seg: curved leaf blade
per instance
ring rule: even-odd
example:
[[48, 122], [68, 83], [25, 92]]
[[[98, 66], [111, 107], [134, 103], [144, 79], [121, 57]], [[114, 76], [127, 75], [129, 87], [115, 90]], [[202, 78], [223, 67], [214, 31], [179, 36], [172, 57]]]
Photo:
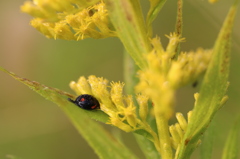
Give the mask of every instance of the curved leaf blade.
[[109, 117], [103, 112], [98, 110], [94, 111], [90, 111], [79, 108], [72, 103], [68, 101], [68, 98], [74, 98], [74, 96], [70, 94], [54, 88], [48, 87], [37, 82], [28, 80], [28, 79], [20, 77], [13, 73], [8, 71], [0, 66], [0, 70], [7, 73], [15, 79], [21, 82], [42, 96], [46, 99], [51, 101], [57, 104], [66, 114], [70, 119], [73, 124], [77, 129], [80, 134], [85, 138], [92, 148], [93, 148], [100, 158], [104, 159], [108, 158], [125, 159], [125, 158], [138, 159], [135, 155], [130, 152], [128, 148], [117, 140], [109, 133], [98, 123], [90, 119], [91, 118], [106, 123]]
[[153, 22], [156, 18], [158, 14], [159, 13], [166, 2], [168, 0], [150, 0], [150, 8], [148, 12], [146, 21], [148, 30], [148, 34], [150, 38], [152, 35], [152, 24]]
[[136, 135], [138, 134], [134, 135], [137, 142], [140, 148], [144, 154], [146, 159], [159, 159], [160, 157], [160, 156], [154, 145], [151, 141], [144, 137], [140, 135]]
[[227, 89], [228, 85], [228, 81], [230, 60], [230, 40], [232, 28], [236, 13], [237, 9], [238, 1], [235, 1], [230, 10], [227, 16], [223, 25], [213, 48], [212, 60], [210, 61], [209, 66], [206, 73], [200, 90], [200, 94], [197, 100], [195, 107], [194, 107], [192, 116], [181, 144], [178, 153], [176, 157], [178, 159], [188, 159], [193, 151], [196, 147], [198, 141], [207, 128], [215, 114], [220, 108], [226, 100], [228, 98], [225, 96]]
[[108, 119], [108, 115], [101, 111], [89, 111], [82, 109], [75, 109], [79, 107], [76, 107], [75, 105], [68, 101], [68, 98], [70, 98], [74, 99], [75, 97], [75, 96], [68, 93], [55, 88], [49, 87], [46, 86], [35, 81], [31, 81], [26, 78], [19, 77], [19, 76], [1, 67], [0, 66], [0, 70], [1, 70], [6, 73], [13, 77], [13, 78], [26, 85], [31, 89], [36, 92], [42, 96], [46, 99], [51, 101], [56, 104], [61, 108], [64, 109], [67, 107], [68, 110], [74, 114], [76, 112], [80, 113], [84, 114], [83, 113], [87, 114], [90, 118], [106, 123]]
[[222, 159], [237, 159], [238, 157], [239, 148], [240, 144], [238, 143], [239, 139], [238, 141], [240, 134], [239, 136], [240, 132], [240, 116], [239, 116], [235, 123], [233, 125], [231, 129], [227, 138], [227, 140], [225, 144], [223, 152]]

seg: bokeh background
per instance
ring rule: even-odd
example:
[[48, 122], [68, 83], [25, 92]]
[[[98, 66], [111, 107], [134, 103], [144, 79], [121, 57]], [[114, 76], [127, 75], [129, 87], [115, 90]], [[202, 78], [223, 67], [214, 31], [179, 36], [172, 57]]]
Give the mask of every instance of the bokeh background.
[[[46, 38], [28, 24], [31, 18], [28, 14], [21, 13], [19, 8], [24, 2], [24, 0], [16, 0], [6, 1], [0, 0], [0, 66], [12, 71], [21, 76], [68, 92], [73, 93], [68, 86], [70, 81], [77, 80], [79, 76], [95, 75], [104, 77], [111, 81], [123, 81], [123, 47], [119, 40], [115, 38], [111, 38], [99, 40], [87, 39], [79, 42], [74, 41], [54, 40]], [[93, 151], [75, 129], [58, 107], [54, 104], [46, 100], [23, 85], [2, 72], [0, 72], [0, 159], [12, 158], [31, 159], [84, 159], [89, 158], [94, 159], [98, 158]], [[217, 36], [219, 30], [232, 2], [228, 0], [220, 0], [218, 4], [212, 5], [205, 0], [186, 0], [184, 6], [184, 25], [183, 34], [186, 38], [186, 42], [182, 44], [182, 50], [187, 51], [194, 50], [198, 47], [208, 48], [212, 47]], [[214, 131], [215, 137], [214, 141], [213, 158], [216, 159], [220, 158], [225, 140], [228, 132], [236, 116], [240, 114], [240, 37], [240, 10], [237, 15], [233, 35], [233, 42], [232, 57], [230, 81], [231, 83], [228, 94], [230, 98], [228, 102], [217, 114], [211, 125], [214, 126]], [[154, 34], [158, 34], [161, 38], [163, 44], [166, 46], [168, 40], [164, 35], [174, 31], [174, 27], [176, 14], [176, 1], [168, 1], [160, 13], [154, 24]], [[185, 114], [193, 107], [193, 93], [199, 89], [189, 86], [180, 90], [177, 94], [178, 100], [176, 106], [176, 111], [181, 111]], [[122, 133], [129, 146], [140, 158], [144, 158], [138, 148], [131, 134]], [[149, 6], [148, 1], [142, 0], [143, 9], [146, 13]], [[200, 152], [196, 151], [192, 158], [198, 158]]]

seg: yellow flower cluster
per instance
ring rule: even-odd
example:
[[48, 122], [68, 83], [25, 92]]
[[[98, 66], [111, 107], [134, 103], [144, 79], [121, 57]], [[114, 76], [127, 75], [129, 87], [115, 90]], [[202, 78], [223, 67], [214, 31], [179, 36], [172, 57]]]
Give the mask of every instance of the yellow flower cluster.
[[98, 99], [100, 103], [101, 110], [105, 112], [105, 113], [109, 115], [109, 119], [108, 123], [117, 127], [127, 132], [134, 131], [138, 129], [142, 129], [144, 126], [143, 122], [147, 120], [146, 119], [148, 112], [148, 102], [147, 104], [148, 99], [146, 96], [140, 95], [137, 96], [137, 100], [140, 107], [139, 112], [141, 120], [136, 116], [136, 107], [134, 104], [132, 96], [128, 95], [129, 96], [123, 96], [123, 89], [124, 83], [116, 82], [111, 82], [111, 87], [107, 80], [102, 78], [98, 78], [92, 75], [87, 79], [83, 76], [79, 78], [78, 82], [71, 81], [70, 86], [77, 94], [88, 94], [92, 95]]
[[192, 52], [187, 52], [181, 53], [176, 61], [172, 61], [171, 67], [170, 69], [167, 77], [169, 82], [171, 83], [174, 88], [178, 88], [191, 83], [195, 82], [206, 70], [211, 57], [211, 50], [205, 50], [201, 48], [200, 48], [195, 51], [196, 52], [190, 51]]
[[109, 37], [116, 36], [116, 34], [113, 30], [108, 18], [108, 12], [103, 2], [98, 0], [92, 0], [87, 2], [75, 0], [66, 1], [60, 0], [36, 0], [34, 1], [27, 1], [21, 8], [22, 11], [27, 13], [35, 17], [30, 23], [31, 25], [47, 37], [49, 38], [69, 40], [80, 40], [91, 37], [96, 39]]
[[173, 114], [174, 94], [177, 89], [185, 85], [193, 83], [206, 71], [209, 62], [211, 57], [211, 51], [207, 50], [199, 49], [193, 53], [193, 51], [186, 53], [180, 53], [175, 61], [176, 51], [179, 42], [184, 42], [184, 38], [180, 38], [177, 34], [174, 33], [167, 36], [169, 39], [169, 43], [165, 51], [163, 48], [158, 37], [153, 39], [152, 40], [153, 50], [145, 56], [148, 64], [148, 68], [144, 70], [139, 71], [139, 77], [140, 81], [136, 88], [137, 92], [143, 93], [149, 97], [153, 102], [155, 106], [159, 108], [159, 114], [163, 115], [168, 120]]
[[177, 117], [179, 124], [172, 126], [168, 129], [168, 123], [169, 119], [173, 116], [174, 112], [173, 108], [175, 101], [175, 93], [177, 89], [187, 84], [195, 82], [199, 77], [206, 69], [210, 60], [211, 55], [211, 51], [207, 51], [199, 48], [196, 52], [182, 53], [177, 55], [179, 43], [184, 41], [184, 38], [180, 38], [180, 36], [175, 33], [173, 33], [168, 36], [169, 42], [165, 50], [162, 46], [159, 38], [152, 39], [153, 50], [145, 55], [148, 66], [147, 69], [142, 70], [138, 73], [140, 82], [135, 86], [136, 91], [147, 96], [153, 103], [153, 113], [156, 120], [157, 127], [158, 137], [160, 144], [160, 149], [161, 153], [166, 155], [168, 158], [172, 158], [172, 148], [177, 149], [182, 142], [183, 136], [187, 126], [187, 123], [183, 116], [177, 113]]
[[[182, 114], [178, 113], [176, 115], [178, 122], [177, 124], [173, 125], [168, 128], [168, 121], [174, 113], [175, 92], [180, 87], [193, 82], [198, 79], [201, 74], [206, 70], [211, 56], [211, 51], [199, 49], [195, 52], [181, 53], [176, 57], [177, 48], [180, 42], [181, 42], [185, 39], [180, 37], [174, 33], [169, 35], [169, 43], [165, 51], [162, 46], [159, 38], [152, 39], [153, 50], [145, 55], [148, 66], [147, 69], [139, 71], [138, 75], [139, 81], [135, 88], [137, 93], [139, 93], [136, 97], [138, 107], [136, 107], [133, 101], [133, 97], [130, 95], [123, 96], [123, 91], [124, 83], [118, 82], [113, 82], [109, 83], [106, 79], [89, 76], [87, 80], [84, 76], [79, 78], [78, 82], [71, 82], [70, 87], [78, 94], [88, 94], [92, 95], [98, 99], [100, 103], [101, 110], [109, 115], [109, 120], [107, 123], [115, 126], [127, 132], [135, 131], [141, 129], [142, 129], [151, 134], [152, 138], [150, 139], [154, 144], [158, 151], [169, 151], [169, 155], [173, 148], [177, 150], [183, 138], [183, 136], [187, 127], [187, 123]], [[153, 102], [152, 107], [158, 130], [155, 132], [148, 124], [146, 120], [149, 114], [148, 105], [149, 98]], [[197, 103], [198, 93], [194, 95]], [[189, 122], [191, 112], [188, 115], [188, 120]]]
[[[187, 115], [188, 115], [188, 123], [187, 121], [184, 117], [182, 113], [176, 113], [176, 117], [178, 122], [173, 125], [169, 126], [169, 131], [171, 135], [171, 143], [173, 148], [178, 151], [179, 146], [181, 142], [185, 142], [183, 140], [184, 134], [187, 128], [189, 122], [191, 118], [192, 112], [193, 111], [189, 111]], [[201, 140], [198, 141], [196, 146], [200, 144], [201, 142]]]
[[166, 51], [164, 51], [159, 38], [156, 38], [152, 39], [153, 50], [149, 53], [146, 56], [147, 61], [148, 65], [148, 68], [139, 72], [139, 77], [140, 81], [138, 85], [136, 87], [136, 91], [142, 93], [146, 95], [153, 101], [155, 110], [154, 110], [158, 115], [164, 116], [164, 118], [168, 119], [172, 116], [173, 112], [172, 105], [173, 107], [174, 101], [174, 90], [168, 81], [167, 76], [168, 73], [171, 66], [171, 62], [173, 57], [174, 57], [178, 43], [182, 41], [184, 39], [180, 39], [176, 34], [172, 34], [168, 37], [170, 38], [170, 42], [168, 46]]

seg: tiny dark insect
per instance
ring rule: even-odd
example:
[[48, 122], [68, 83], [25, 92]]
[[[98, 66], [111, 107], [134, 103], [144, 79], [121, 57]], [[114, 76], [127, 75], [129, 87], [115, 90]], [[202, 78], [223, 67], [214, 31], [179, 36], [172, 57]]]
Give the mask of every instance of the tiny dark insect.
[[90, 95], [86, 94], [81, 94], [83, 95], [78, 96], [75, 101], [69, 98], [67, 99], [71, 102], [83, 109], [90, 110], [99, 109], [100, 107], [100, 105], [97, 99], [94, 97]]
[[198, 83], [198, 81], [195, 81], [192, 85], [192, 87], [197, 87]]

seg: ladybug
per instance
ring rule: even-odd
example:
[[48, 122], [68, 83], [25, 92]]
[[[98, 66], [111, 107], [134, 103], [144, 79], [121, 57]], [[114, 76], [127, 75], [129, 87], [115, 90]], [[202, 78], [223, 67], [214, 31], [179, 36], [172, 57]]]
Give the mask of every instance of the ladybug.
[[81, 94], [83, 95], [78, 96], [75, 101], [69, 98], [68, 100], [78, 106], [83, 109], [90, 110], [99, 109], [100, 107], [100, 105], [97, 99], [91, 95], [85, 94]]

